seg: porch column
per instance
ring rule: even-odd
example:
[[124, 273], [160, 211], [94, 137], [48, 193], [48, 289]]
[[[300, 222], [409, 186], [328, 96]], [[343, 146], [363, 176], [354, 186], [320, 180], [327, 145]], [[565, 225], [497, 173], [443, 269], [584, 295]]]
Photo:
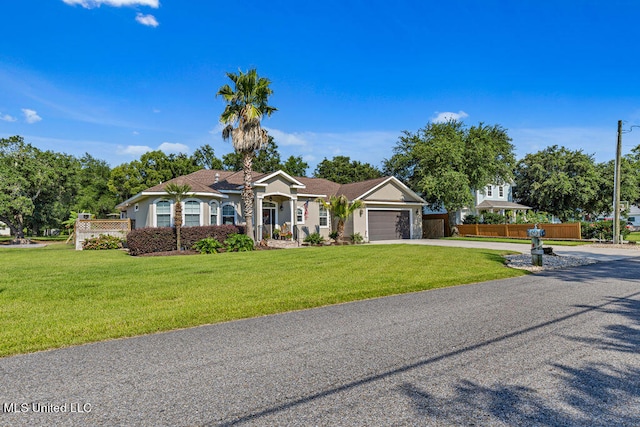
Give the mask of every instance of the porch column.
[[291, 240], [293, 240], [294, 236], [294, 230], [296, 217], [296, 213], [295, 200], [292, 198], [290, 198], [289, 205], [290, 209], [291, 221], [291, 230], [290, 230], [292, 234], [291, 236]]
[[256, 242], [262, 241], [263, 231], [263, 220], [262, 213], [263, 199], [260, 195], [257, 199], [257, 208], [255, 213], [255, 217], [259, 219], [255, 222], [256, 226]]

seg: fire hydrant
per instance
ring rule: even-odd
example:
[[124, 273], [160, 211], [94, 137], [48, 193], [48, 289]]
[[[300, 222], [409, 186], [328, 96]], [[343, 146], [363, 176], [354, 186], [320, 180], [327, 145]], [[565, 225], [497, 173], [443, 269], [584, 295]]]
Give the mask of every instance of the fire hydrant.
[[543, 266], [543, 258], [542, 256], [544, 252], [543, 247], [542, 249], [543, 242], [541, 238], [545, 236], [545, 229], [537, 229], [537, 224], [535, 224], [533, 229], [527, 229], [527, 236], [531, 237], [532, 243], [531, 247], [532, 263], [533, 266]]

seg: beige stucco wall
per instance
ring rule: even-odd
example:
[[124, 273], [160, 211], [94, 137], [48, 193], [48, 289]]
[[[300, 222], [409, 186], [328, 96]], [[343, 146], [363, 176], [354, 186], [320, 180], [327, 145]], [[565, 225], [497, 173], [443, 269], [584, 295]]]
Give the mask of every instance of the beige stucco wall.
[[417, 201], [413, 196], [408, 193], [404, 191], [393, 182], [388, 182], [387, 184], [368, 195], [364, 200], [387, 201], [396, 201], [400, 202], [405, 201]]

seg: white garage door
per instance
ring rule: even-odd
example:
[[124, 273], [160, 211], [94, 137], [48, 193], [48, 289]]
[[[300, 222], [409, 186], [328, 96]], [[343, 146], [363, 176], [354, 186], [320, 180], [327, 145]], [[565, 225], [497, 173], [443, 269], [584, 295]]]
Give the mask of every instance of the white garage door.
[[410, 213], [406, 210], [370, 210], [368, 213], [369, 235], [369, 240], [383, 240], [410, 239]]

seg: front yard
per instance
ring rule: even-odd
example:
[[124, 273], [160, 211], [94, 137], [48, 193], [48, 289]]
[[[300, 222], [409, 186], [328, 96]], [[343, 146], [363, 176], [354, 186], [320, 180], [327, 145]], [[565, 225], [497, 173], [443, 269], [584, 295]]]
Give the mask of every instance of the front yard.
[[42, 249], [0, 249], [0, 357], [9, 355], [225, 321], [396, 294], [517, 276], [526, 273], [505, 267], [500, 251], [405, 245], [372, 245], [329, 247], [170, 257], [132, 257], [121, 251], [74, 251], [67, 245], [57, 243]]

